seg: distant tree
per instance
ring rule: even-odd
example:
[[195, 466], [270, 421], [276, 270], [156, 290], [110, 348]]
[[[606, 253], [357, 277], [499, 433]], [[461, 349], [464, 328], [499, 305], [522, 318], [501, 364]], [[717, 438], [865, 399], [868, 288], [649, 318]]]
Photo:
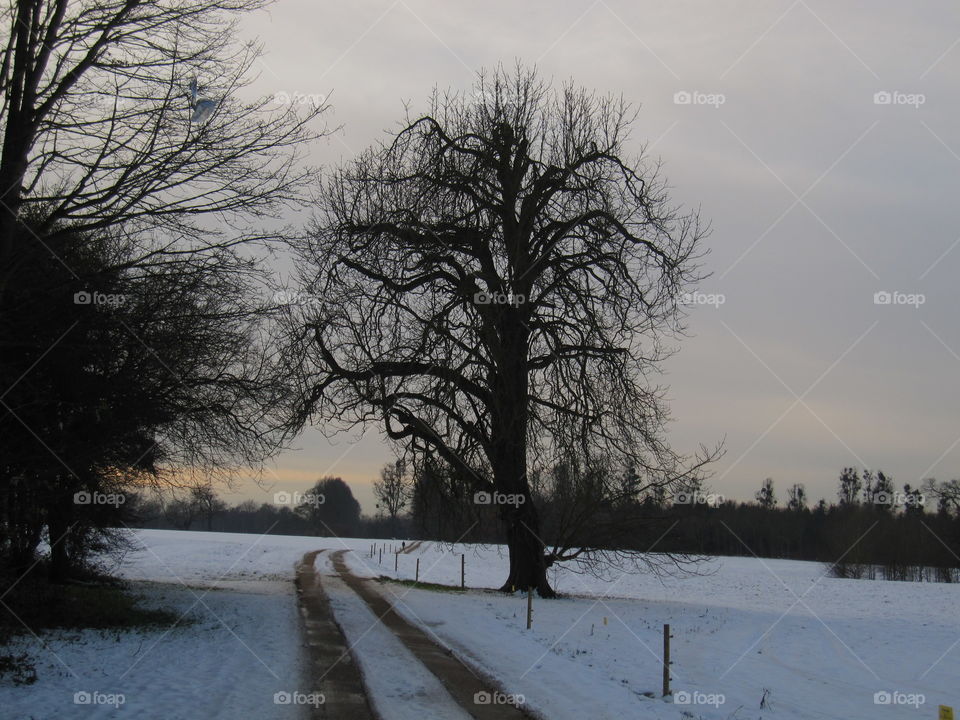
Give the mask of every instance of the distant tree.
[[875, 473], [865, 468], [862, 476], [863, 492], [865, 501], [884, 511], [893, 511], [895, 502], [895, 493], [893, 481], [880, 470]]
[[554, 595], [546, 576], [547, 566], [569, 558], [546, 552], [529, 478], [534, 474], [565, 462], [572, 451], [588, 465], [609, 460], [636, 469], [649, 483], [673, 490], [682, 487], [713, 456], [689, 459], [670, 450], [663, 433], [667, 415], [662, 389], [649, 384], [682, 322], [679, 299], [701, 276], [697, 265], [705, 233], [696, 216], [677, 211], [653, 163], [633, 157], [626, 140], [635, 114], [624, 102], [570, 86], [556, 90], [520, 67], [480, 76], [476, 92], [467, 96], [435, 93], [426, 114], [410, 117], [386, 145], [372, 148], [328, 177], [315, 230], [300, 249], [311, 295], [340, 299], [294, 318], [293, 377], [301, 380], [302, 420], [314, 417], [339, 426], [381, 422], [390, 438], [414, 455], [432, 451], [489, 497], [506, 499], [496, 505], [507, 536], [510, 568], [503, 588], [536, 588], [542, 596]]
[[862, 484], [858, 470], [852, 467], [843, 469], [840, 476], [839, 481], [838, 495], [841, 507], [849, 507], [859, 505], [861, 497]]
[[788, 490], [788, 501], [787, 505], [788, 509], [795, 511], [803, 510], [807, 508], [807, 496], [804, 484], [793, 484]]
[[205, 520], [206, 528], [209, 532], [213, 527], [213, 517], [227, 509], [225, 504], [217, 495], [215, 490], [210, 482], [201, 484], [197, 484], [190, 488], [190, 500], [197, 509], [198, 515]]
[[176, 497], [168, 502], [164, 510], [164, 517], [166, 521], [176, 529], [185, 531], [190, 530], [200, 511], [199, 506], [188, 498], [180, 497]]
[[373, 487], [374, 494], [377, 500], [377, 508], [386, 512], [389, 519], [391, 528], [395, 530], [399, 514], [407, 507], [411, 491], [411, 479], [407, 473], [405, 463], [401, 458], [392, 463], [388, 463], [380, 470], [380, 478], [374, 482]]
[[928, 479], [924, 484], [923, 492], [937, 500], [938, 513], [945, 515], [953, 515], [960, 516], [960, 480], [956, 479], [939, 483], [934, 479]]
[[925, 514], [925, 497], [920, 487], [914, 488], [907, 482], [903, 487], [905, 514], [910, 515], [918, 516]]
[[308, 492], [296, 510], [297, 514], [305, 519], [318, 535], [348, 537], [354, 535], [359, 523], [361, 509], [348, 484], [338, 477], [327, 476], [318, 480]]
[[767, 477], [764, 481], [760, 489], [755, 494], [755, 499], [761, 508], [767, 510], [773, 509], [777, 505], [777, 500], [775, 494], [773, 480]]

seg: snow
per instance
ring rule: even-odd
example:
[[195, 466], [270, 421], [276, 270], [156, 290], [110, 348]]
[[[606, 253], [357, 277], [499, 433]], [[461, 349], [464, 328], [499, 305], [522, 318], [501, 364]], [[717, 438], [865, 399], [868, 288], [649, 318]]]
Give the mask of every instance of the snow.
[[375, 710], [383, 720], [420, 720], [432, 717], [454, 720], [471, 720], [469, 716], [453, 699], [437, 678], [424, 667], [393, 633], [380, 623], [366, 604], [337, 577], [329, 563], [328, 556], [320, 554], [314, 565], [324, 572], [323, 586], [328, 596], [337, 621], [359, 666]]
[[[806, 562], [727, 557], [715, 559], [693, 576], [659, 579], [651, 575], [622, 574], [610, 583], [560, 569], [552, 575], [553, 586], [569, 596], [552, 602], [535, 599], [533, 630], [525, 630], [526, 598], [495, 593], [469, 593], [465, 597], [416, 589], [406, 592], [398, 609], [409, 619], [428, 627], [465, 659], [497, 678], [507, 692], [524, 694], [529, 707], [547, 719], [576, 718], [588, 706], [594, 718], [651, 717], [703, 717], [874, 718], [929, 717], [939, 704], [960, 706], [960, 620], [956, 612], [959, 588], [955, 585], [835, 579], [825, 576], [824, 565]], [[452, 551], [433, 543], [420, 554], [420, 580], [445, 584], [460, 584], [460, 552], [465, 552], [468, 584], [496, 587], [505, 570], [497, 548], [452, 547]], [[662, 633], [665, 622], [671, 624], [674, 699], [701, 701], [688, 706], [643, 696], [660, 694]], [[924, 700], [919, 706], [874, 703], [877, 692], [903, 702]], [[401, 555], [400, 576], [412, 577], [414, 559]], [[370, 570], [371, 559], [353, 556], [352, 565]], [[382, 574], [393, 575], [392, 563]]]
[[[418, 557], [421, 581], [460, 585], [460, 553], [465, 553], [468, 593], [447, 593], [390, 584], [398, 611], [436, 636], [480, 672], [497, 679], [504, 692], [524, 695], [528, 709], [550, 720], [622, 718], [883, 718], [936, 717], [938, 704], [960, 706], [960, 618], [956, 612], [959, 588], [954, 585], [826, 578], [820, 563], [718, 557], [695, 576], [671, 578], [623, 574], [608, 582], [564, 570], [552, 571], [552, 582], [566, 597], [548, 602], [535, 597], [533, 629], [525, 629], [526, 598], [494, 592], [506, 573], [506, 557], [501, 547], [428, 544], [400, 556], [397, 574], [392, 553], [368, 557], [373, 540], [243, 535], [161, 531], [137, 531], [145, 549], [129, 554], [117, 569], [155, 604], [185, 612], [195, 623], [165, 631], [44, 633], [47, 649], [29, 635], [19, 642], [38, 660], [39, 682], [25, 687], [0, 686], [2, 718], [106, 718], [114, 708], [73, 704], [75, 691], [124, 694], [122, 710], [137, 718], [294, 718], [303, 708], [273, 704], [274, 692], [312, 692], [299, 681], [305, 657], [293, 590], [294, 565], [308, 550], [351, 548], [345, 559], [357, 575], [413, 578]], [[352, 643], [374, 703], [387, 720], [462, 717], [443, 688], [374, 617], [358, 597], [334, 577], [324, 552], [316, 559], [337, 620]], [[673, 699], [660, 699], [662, 624], [672, 628]]]
[[[299, 707], [274, 704], [274, 693], [297, 691], [302, 667], [300, 624], [292, 581], [295, 544], [257, 542], [257, 536], [217, 536], [212, 534], [145, 531], [136, 534], [148, 548], [128, 554], [117, 573], [135, 580], [134, 589], [145, 597], [145, 605], [167, 608], [184, 617], [184, 623], [171, 628], [139, 631], [57, 631], [42, 634], [42, 643], [28, 634], [16, 643], [35, 660], [39, 681], [26, 687], [0, 683], [0, 717], [6, 719], [107, 718], [119, 711], [130, 717], [169, 720], [173, 718], [299, 718]], [[89, 698], [90, 704], [75, 703]]]

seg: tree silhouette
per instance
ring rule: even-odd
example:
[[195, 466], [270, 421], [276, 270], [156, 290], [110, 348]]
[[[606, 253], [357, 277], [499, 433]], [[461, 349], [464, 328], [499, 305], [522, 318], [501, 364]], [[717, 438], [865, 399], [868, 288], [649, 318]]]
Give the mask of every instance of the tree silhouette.
[[314, 231], [300, 249], [311, 293], [329, 301], [295, 321], [294, 337], [303, 339], [291, 377], [301, 379], [301, 422], [313, 416], [345, 425], [378, 421], [392, 440], [415, 453], [431, 451], [471, 481], [478, 501], [497, 505], [508, 539], [510, 567], [504, 590], [535, 588], [544, 596], [552, 595], [545, 568], [564, 557], [546, 551], [527, 474], [557, 465], [574, 453], [583, 467], [602, 457], [632, 468], [650, 485], [676, 486], [688, 481], [707, 458], [683, 458], [669, 448], [661, 432], [667, 416], [662, 390], [648, 381], [669, 351], [666, 341], [679, 329], [678, 296], [698, 278], [697, 262], [704, 233], [695, 215], [682, 214], [671, 206], [654, 164], [627, 156], [626, 140], [634, 114], [624, 102], [570, 86], [557, 90], [540, 81], [535, 72], [519, 68], [480, 75], [474, 96], [435, 93], [426, 114], [409, 118], [388, 144], [374, 147], [329, 177]]
[[377, 509], [385, 510], [390, 521], [391, 531], [396, 532], [397, 519], [400, 513], [407, 505], [410, 498], [412, 481], [407, 475], [405, 463], [401, 459], [392, 463], [388, 463], [381, 469], [380, 478], [373, 483], [373, 489], [377, 502]]

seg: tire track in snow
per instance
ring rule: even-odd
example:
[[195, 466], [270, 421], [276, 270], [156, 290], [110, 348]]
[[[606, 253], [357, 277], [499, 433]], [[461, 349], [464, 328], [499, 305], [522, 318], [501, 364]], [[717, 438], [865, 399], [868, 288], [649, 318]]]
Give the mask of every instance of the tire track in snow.
[[390, 602], [374, 588], [372, 581], [356, 577], [350, 572], [343, 558], [347, 550], [339, 550], [331, 555], [333, 566], [345, 584], [363, 600], [382, 624], [386, 626], [443, 685], [454, 699], [469, 715], [477, 720], [529, 720], [529, 716], [516, 706], [508, 704], [477, 704], [474, 697], [479, 693], [493, 694], [502, 692], [490, 682], [480, 677], [455, 656], [449, 649], [439, 644], [420, 628], [410, 623], [396, 612]]

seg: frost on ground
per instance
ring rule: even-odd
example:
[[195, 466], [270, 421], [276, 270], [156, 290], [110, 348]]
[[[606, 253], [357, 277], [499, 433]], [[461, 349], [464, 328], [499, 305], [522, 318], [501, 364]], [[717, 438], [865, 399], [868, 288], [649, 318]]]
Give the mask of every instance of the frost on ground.
[[[465, 593], [436, 592], [391, 584], [399, 612], [440, 638], [465, 660], [496, 679], [507, 693], [523, 695], [530, 710], [552, 720], [590, 718], [846, 718], [936, 718], [938, 703], [960, 707], [960, 619], [956, 612], [959, 588], [952, 585], [833, 579], [816, 563], [721, 557], [705, 568], [712, 575], [660, 580], [650, 576], [622, 575], [607, 583], [561, 570], [551, 580], [566, 597], [555, 601], [534, 601], [534, 629], [525, 630], [526, 599], [475, 588]], [[304, 708], [273, 704], [274, 692], [312, 691], [301, 686], [302, 642], [293, 592], [293, 566], [308, 550], [353, 548], [345, 557], [357, 575], [413, 578], [418, 557], [422, 581], [459, 586], [461, 553], [465, 553], [467, 586], [492, 589], [502, 582], [507, 560], [498, 547], [424, 545], [415, 552], [398, 556], [396, 574], [392, 553], [368, 557], [373, 541], [153, 531], [136, 533], [148, 549], [128, 555], [118, 573], [138, 582], [155, 603], [187, 612], [196, 622], [167, 632], [43, 634], [47, 649], [29, 635], [20, 641], [37, 661], [38, 683], [23, 687], [0, 686], [0, 715], [4, 718], [105, 718], [116, 714], [112, 707], [73, 705], [74, 692], [124, 693], [126, 715], [141, 718], [295, 718]], [[382, 627], [373, 627], [370, 613], [347, 587], [325, 576], [334, 612], [352, 641], [360, 639], [357, 654], [376, 704], [425, 718], [456, 718], [452, 708], [432, 704], [439, 696], [430, 679]], [[672, 624], [674, 701], [659, 698], [662, 625]], [[320, 572], [331, 573], [322, 554], [316, 562]]]

